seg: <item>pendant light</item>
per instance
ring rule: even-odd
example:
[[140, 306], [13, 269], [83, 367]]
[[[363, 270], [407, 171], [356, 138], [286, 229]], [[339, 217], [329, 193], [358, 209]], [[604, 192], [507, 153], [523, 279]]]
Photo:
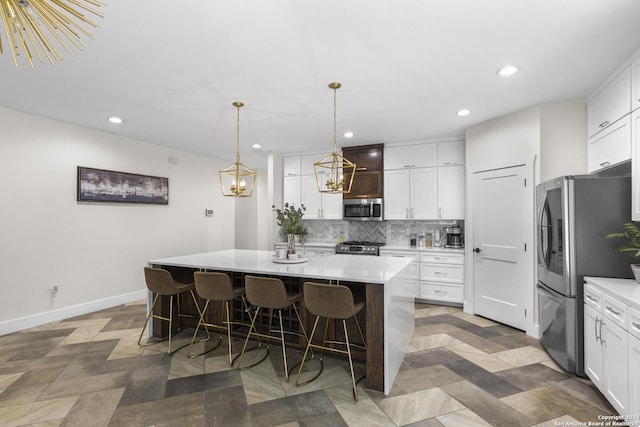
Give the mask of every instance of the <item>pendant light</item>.
[[[45, 56], [52, 65], [63, 59], [56, 46], [64, 48], [73, 57], [73, 52], [67, 43], [80, 50], [85, 46], [78, 33], [83, 32], [87, 37], [94, 38], [82, 25], [86, 24], [95, 28], [98, 24], [86, 16], [85, 11], [99, 17], [103, 17], [102, 13], [98, 8], [105, 3], [99, 0], [71, 0], [67, 1], [57, 0], [53, 1], [43, 0], [1, 0], [0, 5], [0, 19], [6, 35], [6, 45], [12, 56], [14, 64], [18, 66], [18, 57], [23, 51], [32, 69], [34, 53], [39, 62], [44, 62]], [[0, 53], [3, 53], [3, 42], [0, 36]]]
[[314, 168], [318, 189], [321, 193], [338, 194], [349, 193], [355, 176], [356, 164], [350, 161], [337, 152], [336, 133], [336, 104], [337, 90], [342, 86], [337, 81], [328, 85], [334, 92], [334, 113], [333, 144], [334, 148], [333, 152], [314, 164]]
[[240, 109], [244, 104], [241, 102], [234, 102], [233, 105], [237, 108], [236, 139], [236, 162], [219, 172], [220, 183], [222, 188], [223, 195], [231, 197], [251, 197], [253, 190], [257, 174], [240, 162], [239, 146], [240, 118]]

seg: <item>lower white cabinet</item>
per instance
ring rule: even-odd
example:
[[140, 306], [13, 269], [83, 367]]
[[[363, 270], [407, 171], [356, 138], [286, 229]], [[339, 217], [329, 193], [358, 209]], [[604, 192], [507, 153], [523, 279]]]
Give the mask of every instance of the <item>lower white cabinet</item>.
[[628, 344], [629, 382], [629, 405], [628, 414], [640, 414], [640, 311], [629, 307], [628, 314], [628, 322], [629, 340]]
[[[630, 334], [627, 327], [627, 305], [623, 303], [606, 292], [591, 285], [588, 279], [584, 289], [584, 320], [585, 372], [596, 386], [619, 413], [623, 415], [630, 414], [630, 392], [633, 388], [630, 384]], [[637, 396], [632, 398], [637, 406]]]
[[640, 221], [640, 152], [639, 148], [640, 140], [640, 108], [631, 114], [631, 143], [632, 159], [631, 163], [632, 169], [632, 212], [631, 216], [633, 221]]
[[414, 298], [436, 302], [457, 303], [462, 303], [464, 299], [464, 253], [449, 253], [445, 250], [430, 251], [426, 249], [404, 250], [380, 249], [380, 256], [389, 256], [411, 258], [413, 262], [397, 278], [399, 283], [403, 288], [403, 294]]

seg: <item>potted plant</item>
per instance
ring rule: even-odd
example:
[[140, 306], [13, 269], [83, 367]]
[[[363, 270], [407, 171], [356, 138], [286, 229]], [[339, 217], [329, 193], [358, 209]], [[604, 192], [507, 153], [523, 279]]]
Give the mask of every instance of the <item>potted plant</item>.
[[[640, 262], [640, 230], [636, 224], [630, 222], [624, 224], [625, 230], [624, 232], [609, 233], [605, 238], [621, 238], [626, 239], [626, 243], [619, 247], [618, 250], [622, 253], [627, 253]], [[632, 263], [631, 266], [632, 271], [637, 282], [640, 283], [640, 264], [636, 263]]]
[[302, 218], [306, 209], [303, 203], [297, 208], [293, 203], [289, 204], [287, 201], [282, 209], [276, 207], [272, 204], [272, 209], [276, 214], [277, 225], [280, 226], [281, 231], [287, 238], [287, 252], [290, 254], [295, 254], [295, 243], [306, 233], [306, 229], [302, 225]]

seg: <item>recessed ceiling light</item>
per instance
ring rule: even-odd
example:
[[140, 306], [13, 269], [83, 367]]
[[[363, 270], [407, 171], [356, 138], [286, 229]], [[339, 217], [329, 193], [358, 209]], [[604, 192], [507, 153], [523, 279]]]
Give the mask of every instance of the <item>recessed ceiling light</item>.
[[461, 109], [455, 113], [460, 117], [464, 116], [468, 116], [471, 112], [471, 110], [467, 109]]
[[123, 120], [119, 117], [113, 116], [108, 118], [109, 122], [116, 124], [118, 124], [122, 123]]
[[507, 65], [498, 70], [497, 74], [504, 77], [509, 76], [510, 76], [518, 72], [519, 68], [516, 66], [511, 65]]
[[347, 138], [352, 138], [354, 135], [354, 133], [350, 131], [346, 131], [348, 132], [345, 132], [344, 136]]
[[257, 143], [256, 143], [252, 145], [252, 148], [257, 150], [260, 149], [261, 149], [261, 145]]

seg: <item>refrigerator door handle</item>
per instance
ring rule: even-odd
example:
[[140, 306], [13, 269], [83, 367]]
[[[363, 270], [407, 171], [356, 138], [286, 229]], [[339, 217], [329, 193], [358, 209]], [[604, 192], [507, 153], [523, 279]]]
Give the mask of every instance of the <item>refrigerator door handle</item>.
[[[543, 265], [546, 271], [548, 271], [551, 258], [551, 248], [550, 248], [552, 236], [552, 224], [548, 223], [550, 213], [546, 194], [545, 194], [541, 204], [540, 210], [538, 214], [539, 239], [538, 246], [538, 256], [542, 265]], [[544, 223], [543, 221], [548, 221]]]

